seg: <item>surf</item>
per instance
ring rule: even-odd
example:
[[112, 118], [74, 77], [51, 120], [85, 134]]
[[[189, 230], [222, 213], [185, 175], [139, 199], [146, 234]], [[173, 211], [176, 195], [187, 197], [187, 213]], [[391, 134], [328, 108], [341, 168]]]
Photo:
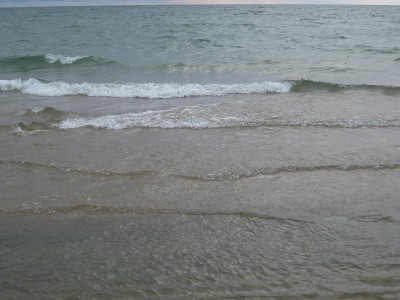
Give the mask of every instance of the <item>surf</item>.
[[10, 80], [0, 80], [0, 91], [19, 91], [25, 94], [50, 97], [61, 96], [82, 95], [100, 97], [129, 98], [163, 99], [202, 96], [222, 96], [230, 94], [272, 93], [284, 93], [289, 92], [292, 86], [291, 82], [274, 82], [270, 81], [249, 83], [227, 84], [220, 84], [214, 83], [210, 84], [188, 83], [85, 83], [47, 82], [35, 78], [31, 78], [27, 80], [20, 79]]

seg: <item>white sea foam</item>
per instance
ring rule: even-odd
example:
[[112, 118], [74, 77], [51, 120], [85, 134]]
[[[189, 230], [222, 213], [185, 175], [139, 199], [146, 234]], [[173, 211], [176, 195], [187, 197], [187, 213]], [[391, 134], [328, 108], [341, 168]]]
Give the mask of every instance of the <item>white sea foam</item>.
[[33, 78], [26, 80], [17, 79], [15, 80], [0, 80], [0, 90], [5, 91], [19, 90], [23, 93], [44, 96], [55, 96], [78, 95], [97, 96], [127, 98], [138, 98], [159, 99], [176, 98], [196, 96], [221, 96], [229, 94], [239, 94], [262, 93], [272, 92], [273, 93], [282, 93], [289, 92], [292, 86], [291, 82], [269, 82], [234, 84], [196, 84], [174, 83], [141, 83], [143, 84], [129, 83], [120, 84], [114, 83], [73, 83], [73, 84], [62, 82], [43, 82]]
[[31, 107], [30, 112], [34, 114], [39, 114], [43, 112], [46, 108], [44, 107], [38, 107], [36, 108], [32, 108]]
[[184, 107], [155, 111], [148, 111], [137, 113], [132, 113], [117, 115], [108, 115], [95, 118], [73, 118], [65, 120], [54, 126], [64, 129], [70, 129], [88, 126], [96, 128], [111, 129], [117, 130], [121, 129], [138, 127], [153, 128], [191, 128], [195, 129], [206, 128], [214, 128], [236, 126], [243, 124], [249, 120], [243, 116], [237, 115], [211, 115], [203, 114], [201, 105], [200, 106]]
[[58, 62], [62, 64], [71, 64], [81, 59], [85, 58], [85, 56], [70, 57], [61, 55], [47, 54], [46, 53], [45, 58], [48, 63], [53, 63]]
[[53, 126], [63, 129], [71, 129], [89, 126], [90, 127], [116, 130], [139, 127], [146, 128], [163, 128], [167, 129], [178, 128], [190, 128], [194, 129], [213, 128], [231, 127], [254, 126], [287, 126], [292, 127], [313, 126], [353, 128], [362, 127], [387, 127], [391, 126], [400, 127], [400, 120], [396, 119], [373, 119], [361, 120], [357, 118], [342, 120], [325, 120], [287, 119], [274, 115], [249, 115], [245, 113], [225, 113], [221, 111], [219, 113], [215, 113], [206, 106], [193, 106], [189, 107], [179, 107], [165, 110], [149, 111], [116, 115], [109, 115], [92, 118], [69, 118]]

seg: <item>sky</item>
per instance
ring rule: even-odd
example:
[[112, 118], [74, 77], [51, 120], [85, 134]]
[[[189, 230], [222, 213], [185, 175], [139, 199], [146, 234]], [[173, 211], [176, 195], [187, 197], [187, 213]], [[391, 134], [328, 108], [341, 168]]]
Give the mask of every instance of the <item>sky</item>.
[[136, 5], [169, 4], [348, 4], [371, 5], [400, 5], [400, 0], [0, 0], [0, 7], [39, 6], [64, 6], [97, 5]]

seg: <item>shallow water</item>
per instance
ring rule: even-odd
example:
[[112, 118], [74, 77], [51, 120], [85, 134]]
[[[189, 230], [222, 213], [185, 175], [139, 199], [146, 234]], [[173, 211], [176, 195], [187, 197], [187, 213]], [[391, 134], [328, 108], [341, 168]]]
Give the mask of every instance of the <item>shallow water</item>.
[[400, 295], [400, 204], [399, 200], [400, 152], [400, 109], [398, 7], [324, 6], [237, 6], [167, 7], [145, 7], [1, 9], [0, 37], [6, 41], [0, 51], [0, 297], [8, 299], [359, 299], [398, 299]]
[[2, 288], [5, 298], [47, 298], [55, 295], [59, 298], [83, 298], [109, 299], [144, 298], [202, 299], [269, 298], [299, 299], [312, 298], [375, 299], [398, 298], [398, 288], [398, 221], [383, 219], [373, 215], [361, 216], [357, 218], [339, 217], [324, 217], [317, 221], [242, 214], [194, 214], [145, 212], [141, 213], [116, 213], [100, 212], [92, 214], [87, 209], [84, 216], [72, 216], [68, 214], [34, 217], [23, 216], [1, 221], [3, 253], [9, 258], [0, 264], [6, 270], [2, 279]]

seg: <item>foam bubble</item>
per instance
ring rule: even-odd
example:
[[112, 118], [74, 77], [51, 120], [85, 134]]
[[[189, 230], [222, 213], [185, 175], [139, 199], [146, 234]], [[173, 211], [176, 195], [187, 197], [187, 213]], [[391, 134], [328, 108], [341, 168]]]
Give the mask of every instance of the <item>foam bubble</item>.
[[209, 116], [201, 114], [201, 108], [195, 106], [190, 108], [186, 107], [155, 111], [148, 111], [137, 113], [132, 113], [117, 115], [110, 115], [93, 118], [73, 118], [67, 119], [56, 125], [55, 126], [61, 129], [70, 129], [88, 126], [96, 128], [111, 129], [115, 130], [138, 127], [151, 128], [191, 128], [195, 129], [206, 128], [214, 128], [231, 126], [235, 126], [247, 121], [245, 118], [240, 116]]
[[84, 127], [90, 127], [116, 130], [139, 127], [146, 128], [162, 128], [166, 129], [179, 128], [204, 129], [209, 128], [238, 127], [255, 127], [259, 126], [274, 127], [278, 126], [289, 127], [306, 127], [310, 126], [323, 127], [338, 127], [347, 128], [370, 127], [400, 127], [400, 120], [396, 119], [375, 119], [361, 120], [357, 118], [352, 119], [322, 120], [292, 119], [287, 119], [274, 115], [256, 115], [252, 116], [245, 113], [214, 113], [205, 106], [192, 106], [190, 107], [179, 107], [166, 110], [140, 112], [117, 115], [109, 115], [92, 118], [69, 118], [53, 126], [63, 129], [70, 129]]
[[85, 56], [70, 57], [61, 55], [47, 54], [46, 53], [45, 58], [48, 63], [53, 63], [58, 62], [62, 64], [71, 64], [81, 59], [85, 58]]
[[30, 112], [34, 114], [39, 114], [43, 112], [46, 108], [44, 107], [38, 107], [36, 108], [32, 108], [31, 107]]
[[[0, 90], [3, 91], [22, 90], [23, 86], [23, 82], [21, 79], [18, 79], [14, 80], [0, 80]], [[31, 80], [30, 78], [29, 80]]]
[[142, 84], [130, 83], [119, 84], [113, 83], [75, 83], [71, 84], [63, 82], [43, 82], [33, 78], [26, 80], [17, 79], [15, 80], [0, 80], [0, 90], [5, 91], [18, 90], [23, 93], [44, 96], [55, 96], [78, 95], [96, 96], [126, 98], [140, 98], [157, 99], [178, 98], [196, 96], [220, 96], [232, 94], [269, 93], [267, 92], [278, 93], [282, 93], [289, 92], [292, 86], [291, 82], [269, 82], [233, 84], [199, 84], [169, 83], [146, 83]]

